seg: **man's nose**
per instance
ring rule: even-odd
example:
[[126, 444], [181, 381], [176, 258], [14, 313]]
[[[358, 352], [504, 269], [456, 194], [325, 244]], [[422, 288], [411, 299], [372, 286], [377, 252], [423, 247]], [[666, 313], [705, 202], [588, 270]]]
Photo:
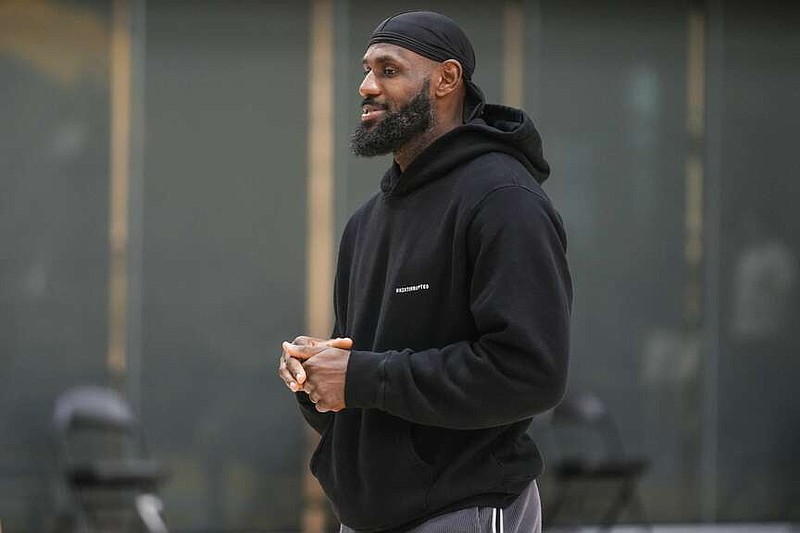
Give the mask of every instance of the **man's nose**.
[[359, 87], [359, 93], [361, 97], [374, 96], [380, 93], [377, 85], [375, 79], [374, 73], [371, 71], [365, 74], [365, 76]]

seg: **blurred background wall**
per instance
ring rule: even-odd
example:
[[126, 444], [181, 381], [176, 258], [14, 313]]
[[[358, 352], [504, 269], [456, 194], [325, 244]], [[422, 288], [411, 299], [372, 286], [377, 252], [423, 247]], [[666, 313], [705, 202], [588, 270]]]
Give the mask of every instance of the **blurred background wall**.
[[310, 303], [329, 308], [330, 294], [307, 294], [308, 176], [317, 120], [310, 109], [311, 87], [320, 74], [310, 67], [317, 7], [327, 4], [332, 46], [330, 64], [332, 145], [329, 235], [335, 240], [351, 211], [374, 192], [389, 159], [357, 160], [348, 151], [348, 136], [358, 121], [360, 61], [368, 35], [379, 21], [403, 9], [423, 7], [444, 12], [463, 24], [477, 52], [476, 80], [491, 101], [521, 104], [539, 125], [553, 173], [545, 188], [566, 220], [575, 290], [570, 388], [591, 388], [607, 401], [629, 450], [653, 461], [641, 490], [648, 515], [656, 522], [800, 521], [800, 394], [800, 299], [798, 293], [800, 230], [797, 140], [800, 39], [800, 8], [789, 2], [762, 5], [736, 0], [695, 2], [562, 0], [389, 2], [380, 0], [282, 1], [7, 0], [0, 3], [0, 445], [0, 520], [6, 531], [43, 531], [52, 501], [52, 404], [58, 392], [82, 383], [110, 384], [126, 392], [143, 421], [153, 451], [174, 472], [165, 490], [166, 520], [176, 531], [296, 530], [302, 521], [307, 435], [291, 398], [274, 374], [280, 342], [307, 330]]

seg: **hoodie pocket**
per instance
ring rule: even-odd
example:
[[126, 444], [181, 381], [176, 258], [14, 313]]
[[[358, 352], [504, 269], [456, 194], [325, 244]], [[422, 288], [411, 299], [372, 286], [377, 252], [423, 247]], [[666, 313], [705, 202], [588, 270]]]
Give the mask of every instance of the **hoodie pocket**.
[[413, 446], [409, 423], [380, 411], [363, 411], [363, 418], [357, 425], [352, 418], [338, 417], [331, 431], [323, 435], [318, 451], [312, 461], [312, 470], [332, 502], [341, 521], [352, 529], [379, 529], [400, 525], [428, 514], [427, 494], [433, 483], [434, 469], [419, 457]]

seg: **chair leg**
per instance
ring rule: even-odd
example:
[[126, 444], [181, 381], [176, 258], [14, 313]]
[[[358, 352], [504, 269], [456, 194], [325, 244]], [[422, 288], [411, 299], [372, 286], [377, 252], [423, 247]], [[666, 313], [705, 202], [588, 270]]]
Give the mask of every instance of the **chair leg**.
[[632, 494], [631, 500], [631, 504], [635, 512], [639, 519], [643, 530], [648, 532], [652, 531], [652, 526], [650, 523], [643, 506], [638, 490], [634, 490]]
[[554, 519], [558, 514], [566, 500], [568, 482], [565, 478], [562, 483], [559, 483], [558, 492], [554, 503], [543, 516], [543, 521], [544, 525], [548, 525], [552, 524]]
[[136, 507], [140, 518], [147, 528], [148, 533], [167, 533], [167, 529], [161, 517], [161, 513], [163, 506], [160, 498], [152, 494], [142, 494], [136, 497]]
[[624, 480], [621, 488], [602, 520], [601, 525], [602, 529], [610, 530], [613, 525], [615, 525], [621, 512], [625, 507], [632, 495], [635, 481], [632, 477], [628, 476]]
[[82, 494], [74, 494], [73, 497], [74, 521], [75, 533], [90, 533], [91, 530], [89, 524], [90, 523], [89, 516], [89, 511], [86, 506]]

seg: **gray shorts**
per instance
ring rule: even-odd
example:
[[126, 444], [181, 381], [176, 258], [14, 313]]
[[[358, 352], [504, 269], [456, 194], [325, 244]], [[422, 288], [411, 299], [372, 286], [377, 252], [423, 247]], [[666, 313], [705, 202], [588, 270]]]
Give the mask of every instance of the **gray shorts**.
[[[540, 533], [542, 529], [541, 504], [536, 482], [534, 480], [514, 501], [505, 508], [477, 507], [466, 508], [435, 517], [411, 529], [408, 533]], [[339, 533], [356, 533], [352, 528], [342, 525]]]

